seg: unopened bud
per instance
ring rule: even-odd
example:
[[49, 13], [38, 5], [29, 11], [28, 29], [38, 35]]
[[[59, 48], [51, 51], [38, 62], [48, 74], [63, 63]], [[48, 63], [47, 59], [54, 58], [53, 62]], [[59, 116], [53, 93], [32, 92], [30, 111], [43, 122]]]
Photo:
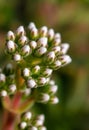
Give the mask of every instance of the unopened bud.
[[16, 90], [16, 85], [15, 84], [11, 84], [9, 87], [11, 93], [14, 93]]
[[29, 88], [33, 88], [36, 87], [36, 83], [34, 79], [28, 79], [27, 81], [27, 85]]
[[33, 74], [38, 74], [40, 71], [40, 67], [41, 66], [37, 65], [32, 69]]
[[25, 129], [27, 125], [27, 123], [25, 122], [21, 122], [20, 127], [21, 129]]
[[45, 103], [49, 101], [50, 97], [48, 94], [44, 93], [43, 92], [40, 96], [40, 98], [39, 102], [41, 102]]
[[61, 44], [61, 54], [66, 54], [69, 48], [69, 44], [67, 43], [63, 43], [65, 44]]
[[27, 56], [31, 53], [31, 49], [29, 45], [26, 45], [22, 47], [21, 52], [23, 56]]
[[7, 91], [6, 90], [2, 90], [0, 94], [2, 97], [6, 97], [7, 95]]
[[44, 47], [48, 46], [47, 45], [48, 40], [47, 37], [41, 37], [37, 42], [37, 47], [43, 46]]
[[29, 77], [30, 73], [30, 70], [28, 68], [24, 68], [23, 73], [24, 78], [25, 77]]
[[43, 73], [44, 76], [49, 77], [52, 73], [52, 69], [47, 68], [46, 70], [45, 68], [45, 71]]
[[53, 29], [49, 29], [48, 32], [48, 40], [51, 41], [54, 37], [54, 30]]
[[21, 36], [18, 42], [18, 44], [22, 46], [26, 44], [28, 40], [26, 36]]
[[38, 32], [37, 27], [36, 29], [35, 27], [31, 29], [30, 34], [31, 38], [34, 39], [38, 37]]
[[48, 53], [46, 59], [50, 64], [54, 61], [55, 57], [55, 55], [54, 51], [52, 51]]
[[47, 34], [48, 28], [45, 26], [44, 26], [40, 28], [39, 32], [40, 36], [44, 36], [44, 38]]
[[7, 50], [9, 53], [13, 53], [15, 51], [16, 47], [16, 46], [14, 42], [10, 40], [10, 42], [9, 40], [6, 44]]
[[37, 45], [37, 42], [35, 41], [31, 41], [29, 44], [32, 49], [36, 49]]
[[31, 30], [31, 29], [36, 27], [34, 23], [35, 22], [30, 22], [28, 26], [28, 29]]
[[14, 41], [15, 40], [15, 36], [13, 32], [11, 31], [10, 30], [7, 34], [7, 40], [11, 40]]
[[0, 83], [1, 83], [5, 82], [6, 78], [6, 76], [2, 73], [0, 73]]
[[61, 67], [62, 65], [61, 61], [57, 60], [53, 63], [53, 69], [57, 69]]
[[38, 128], [34, 126], [33, 126], [29, 129], [32, 130], [38, 130]]
[[59, 101], [58, 97], [53, 97], [50, 99], [50, 103], [53, 104], [57, 104]]
[[13, 56], [14, 61], [19, 62], [22, 60], [21, 55], [16, 53], [15, 55], [14, 53], [14, 58]]
[[38, 80], [38, 84], [41, 86], [43, 86], [47, 83], [47, 79], [43, 77], [40, 77]]
[[36, 54], [37, 56], [41, 56], [47, 52], [47, 48], [45, 47], [39, 47], [41, 48], [37, 49]]
[[24, 27], [22, 26], [21, 26], [17, 28], [16, 33], [17, 36], [23, 36], [25, 33]]
[[30, 112], [26, 112], [24, 116], [25, 121], [26, 120], [30, 120], [32, 117], [32, 113]]
[[62, 66], [64, 66], [70, 63], [71, 63], [72, 60], [70, 56], [68, 55], [64, 55], [60, 57], [60, 61], [62, 62]]

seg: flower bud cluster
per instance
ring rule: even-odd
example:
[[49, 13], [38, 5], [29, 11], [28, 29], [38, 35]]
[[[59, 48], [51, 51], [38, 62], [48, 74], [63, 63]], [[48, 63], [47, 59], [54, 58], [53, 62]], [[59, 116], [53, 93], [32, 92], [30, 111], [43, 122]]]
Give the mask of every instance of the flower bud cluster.
[[44, 127], [44, 122], [45, 118], [43, 114], [41, 114], [37, 116], [33, 116], [32, 112], [26, 112], [26, 113], [22, 115], [21, 120], [19, 124], [19, 126], [20, 130], [25, 130], [23, 129], [30, 130], [47, 130], [45, 126]]
[[15, 77], [13, 65], [10, 63], [8, 63], [5, 67], [0, 73], [0, 96], [4, 97], [8, 95], [12, 95], [15, 94], [15, 93], [17, 89]]
[[[46, 103], [57, 104], [59, 101], [58, 97], [55, 96], [56, 93], [58, 89], [58, 87], [53, 80], [49, 80], [48, 84], [44, 87], [41, 88], [40, 93], [39, 93], [37, 98], [37, 102], [42, 103]], [[39, 91], [39, 90], [38, 89], [38, 91]]]

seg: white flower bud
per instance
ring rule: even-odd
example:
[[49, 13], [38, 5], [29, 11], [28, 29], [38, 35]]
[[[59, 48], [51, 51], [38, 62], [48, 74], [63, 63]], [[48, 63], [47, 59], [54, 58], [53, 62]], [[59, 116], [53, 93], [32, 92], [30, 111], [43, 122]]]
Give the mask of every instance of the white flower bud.
[[46, 57], [46, 59], [50, 64], [54, 61], [55, 57], [55, 53], [56, 52], [52, 51], [48, 53]]
[[48, 68], [47, 67], [43, 73], [43, 75], [47, 77], [51, 75], [53, 70]]
[[16, 85], [14, 84], [12, 84], [9, 86], [10, 92], [14, 93], [16, 90]]
[[69, 48], [69, 44], [67, 43], [63, 43], [65, 44], [61, 44], [61, 52], [62, 54], [66, 54]]
[[37, 116], [37, 120], [42, 120], [44, 123], [45, 118], [44, 114], [39, 115]]
[[29, 44], [32, 49], [36, 49], [37, 45], [37, 42], [35, 41], [31, 41]]
[[48, 94], [44, 93], [43, 92], [40, 96], [40, 98], [39, 102], [43, 102], [44, 103], [49, 101], [50, 97]]
[[38, 128], [34, 126], [33, 126], [29, 129], [32, 130], [38, 130]]
[[36, 29], [35, 27], [31, 29], [30, 34], [31, 38], [34, 39], [38, 37], [38, 32], [37, 27]]
[[2, 73], [0, 73], [0, 82], [5, 82], [6, 78], [6, 76]]
[[30, 70], [28, 68], [24, 68], [23, 73], [24, 78], [25, 77], [29, 77], [30, 73]]
[[40, 28], [39, 32], [40, 36], [46, 36], [47, 34], [48, 29], [47, 26], [44, 26]]
[[30, 112], [26, 112], [24, 116], [25, 121], [26, 120], [30, 120], [32, 117], [32, 113]]
[[15, 43], [14, 42], [10, 40], [11, 41], [9, 41], [6, 43], [7, 51], [11, 53], [15, 51], [16, 47]]
[[14, 41], [15, 40], [15, 36], [13, 32], [11, 31], [10, 30], [7, 34], [7, 40], [11, 40]]
[[26, 36], [21, 36], [18, 42], [18, 44], [22, 46], [26, 44], [28, 40]]
[[41, 56], [47, 52], [47, 48], [45, 47], [39, 47], [41, 48], [37, 49], [36, 54], [37, 56]]
[[54, 80], [50, 80], [49, 85], [55, 85], [55, 84]]
[[28, 29], [31, 30], [31, 29], [36, 27], [34, 23], [35, 22], [30, 22], [28, 26]]
[[27, 123], [23, 121], [22, 123], [21, 121], [20, 127], [21, 129], [25, 129], [27, 125]]
[[37, 65], [32, 69], [33, 74], [38, 74], [40, 71], [40, 67], [41, 66]]
[[0, 94], [2, 97], [6, 97], [7, 95], [7, 91], [6, 90], [2, 90]]
[[23, 26], [19, 26], [16, 31], [16, 35], [19, 36], [23, 36], [25, 33], [24, 27]]
[[40, 126], [39, 129], [40, 130], [46, 130], [48, 129], [44, 126]]
[[58, 38], [61, 39], [61, 34], [60, 33], [56, 33], [54, 37], [54, 38]]
[[48, 40], [47, 37], [41, 37], [37, 42], [37, 47], [43, 46], [44, 47], [48, 46], [47, 45]]
[[27, 81], [27, 85], [29, 88], [33, 88], [36, 87], [36, 83], [34, 79], [28, 79]]
[[55, 53], [55, 54], [59, 54], [61, 49], [61, 47], [60, 46], [56, 46], [52, 48], [52, 51], [56, 52]]
[[47, 79], [43, 77], [40, 77], [38, 80], [38, 84], [41, 86], [45, 85], [47, 83]]
[[16, 55], [15, 53], [13, 58], [15, 60], [13, 61], [20, 62], [22, 58], [21, 59], [21, 55], [16, 53]]
[[24, 93], [27, 97], [28, 96], [31, 94], [31, 88], [25, 88]]
[[52, 85], [51, 87], [50, 85], [49, 91], [54, 94], [57, 92], [58, 88], [58, 86], [56, 85]]
[[53, 46], [57, 46], [60, 45], [61, 41], [61, 39], [59, 38], [54, 38], [53, 43], [52, 41]]
[[49, 29], [48, 32], [48, 38], [50, 42], [54, 37], [54, 30], [53, 29]]
[[22, 54], [22, 55], [27, 56], [31, 53], [31, 49], [29, 45], [24, 45], [26, 46], [23, 46], [21, 50]]
[[60, 57], [60, 61], [62, 62], [62, 66], [64, 66], [70, 63], [71, 63], [72, 60], [70, 56], [68, 55], [64, 55]]
[[53, 63], [53, 68], [56, 69], [60, 68], [62, 65], [61, 61], [57, 60]]
[[58, 97], [53, 97], [50, 99], [50, 103], [55, 104], [57, 104], [59, 101]]
[[43, 125], [43, 121], [41, 120], [35, 120], [35, 126], [42, 126]]

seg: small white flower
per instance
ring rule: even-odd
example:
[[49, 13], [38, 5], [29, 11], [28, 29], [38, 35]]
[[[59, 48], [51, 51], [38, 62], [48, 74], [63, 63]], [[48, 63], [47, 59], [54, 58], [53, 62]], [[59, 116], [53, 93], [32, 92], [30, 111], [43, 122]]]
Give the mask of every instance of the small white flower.
[[2, 90], [0, 94], [2, 97], [6, 97], [7, 95], [7, 91], [6, 90]]
[[49, 101], [50, 97], [51, 96], [46, 93], [42, 93], [40, 96], [40, 100], [39, 101], [44, 103]]
[[38, 50], [37, 48], [36, 55], [41, 56], [47, 52], [47, 48], [45, 47], [40, 47]]
[[9, 40], [6, 44], [8, 52], [14, 52], [16, 48], [16, 47], [15, 43], [11, 40]]
[[61, 61], [57, 60], [53, 63], [53, 68], [56, 69], [60, 68], [62, 64]]
[[25, 33], [24, 27], [23, 26], [19, 26], [16, 31], [16, 35], [19, 36], [23, 36]]
[[48, 46], [47, 45], [48, 40], [47, 37], [41, 37], [37, 42], [37, 47], [43, 46], [44, 47]]
[[54, 38], [53, 42], [51, 43], [55, 46], [56, 46], [60, 45], [61, 41], [61, 39], [59, 38]]
[[62, 54], [66, 54], [69, 48], [69, 44], [67, 43], [63, 43], [65, 44], [61, 44], [61, 52]]
[[27, 56], [31, 53], [31, 49], [29, 45], [24, 45], [26, 46], [23, 46], [21, 50], [22, 54], [22, 55]]
[[30, 112], [26, 112], [24, 116], [25, 120], [30, 120], [32, 117], [32, 113]]
[[52, 63], [54, 61], [55, 57], [55, 53], [56, 52], [52, 51], [48, 53], [46, 59], [49, 63]]
[[59, 101], [58, 97], [52, 97], [50, 100], [51, 103], [53, 104], [57, 104]]
[[25, 88], [24, 93], [27, 97], [28, 96], [31, 94], [31, 88]]
[[57, 85], [53, 85], [49, 87], [51, 88], [48, 90], [54, 94], [57, 92], [58, 88], [58, 86]]
[[18, 42], [18, 44], [22, 46], [26, 44], [28, 40], [26, 36], [21, 36]]
[[45, 118], [44, 114], [41, 114], [37, 116], [37, 120], [42, 120], [44, 123]]
[[50, 42], [54, 37], [54, 30], [53, 29], [49, 29], [48, 32], [48, 38]]
[[24, 68], [23, 73], [24, 78], [25, 77], [29, 77], [30, 73], [30, 70], [28, 68]]
[[9, 87], [10, 90], [13, 94], [16, 90], [16, 85], [15, 84], [11, 84]]
[[7, 40], [11, 40], [14, 41], [15, 40], [15, 36], [13, 32], [11, 31], [10, 30], [7, 34]]
[[48, 77], [49, 76], [51, 75], [53, 70], [48, 68], [47, 67], [43, 73], [43, 75]]
[[0, 73], [0, 82], [5, 82], [6, 78], [6, 76], [2, 73]]
[[39, 130], [46, 130], [48, 129], [44, 126], [41, 126], [40, 128], [39, 126]]
[[52, 48], [52, 51], [56, 52], [55, 53], [55, 54], [59, 54], [61, 49], [61, 47], [60, 46], [56, 46]]
[[37, 65], [32, 69], [33, 74], [38, 74], [40, 71], [40, 67], [41, 66]]
[[21, 121], [20, 127], [21, 129], [25, 129], [27, 125], [27, 123], [23, 121], [22, 123]]
[[72, 60], [70, 56], [68, 55], [64, 55], [60, 57], [61, 63], [62, 61], [62, 66], [64, 66], [70, 63], [71, 63]]
[[33, 126], [29, 129], [32, 130], [38, 130], [38, 128], [34, 126]]
[[47, 83], [47, 79], [43, 77], [40, 77], [38, 80], [38, 84], [41, 86], [45, 85]]
[[34, 23], [35, 22], [30, 22], [28, 26], [28, 29], [31, 30], [31, 29], [36, 27]]
[[36, 49], [37, 45], [37, 42], [35, 41], [31, 41], [29, 44], [32, 49]]
[[33, 27], [30, 32], [31, 38], [33, 39], [37, 37], [38, 35], [38, 29], [34, 27]]
[[51, 85], [55, 85], [55, 84], [54, 80], [50, 80], [49, 84]]
[[43, 121], [41, 120], [35, 120], [35, 125], [38, 126], [42, 126], [43, 125]]
[[13, 59], [14, 57], [14, 61], [19, 62], [20, 62], [22, 58], [21, 59], [21, 55], [16, 53], [16, 55], [15, 53]]
[[40, 28], [39, 33], [41, 36], [46, 36], [47, 34], [48, 29], [47, 26], [44, 26]]
[[27, 84], [29, 88], [33, 88], [36, 87], [36, 83], [34, 79], [28, 79], [27, 82]]
[[61, 39], [61, 34], [60, 33], [56, 33], [54, 37], [54, 38], [58, 38]]

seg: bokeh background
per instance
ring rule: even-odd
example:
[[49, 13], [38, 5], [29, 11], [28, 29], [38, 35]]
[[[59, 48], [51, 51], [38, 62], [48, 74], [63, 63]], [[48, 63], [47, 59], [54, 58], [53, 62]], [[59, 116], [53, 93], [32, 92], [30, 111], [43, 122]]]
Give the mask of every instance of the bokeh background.
[[10, 30], [14, 31], [20, 25], [22, 25], [27, 26], [29, 22], [33, 21], [34, 22], [36, 23], [37, 27], [41, 27], [43, 25], [47, 25], [50, 29], [50, 27], [54, 28], [56, 32], [60, 32], [62, 36], [62, 42], [66, 42], [70, 43], [69, 55], [72, 57], [72, 63], [56, 72], [53, 74], [53, 78], [57, 81], [56, 82], [59, 86], [59, 90], [57, 94], [61, 102], [57, 105], [39, 105], [37, 104], [35, 108], [37, 112], [44, 112], [46, 116], [46, 121], [45, 125], [47, 125], [48, 130], [89, 130], [89, 0], [0, 0], [0, 67], [2, 67], [8, 60], [8, 59], [4, 53], [5, 39], [6, 33], [9, 29]]

